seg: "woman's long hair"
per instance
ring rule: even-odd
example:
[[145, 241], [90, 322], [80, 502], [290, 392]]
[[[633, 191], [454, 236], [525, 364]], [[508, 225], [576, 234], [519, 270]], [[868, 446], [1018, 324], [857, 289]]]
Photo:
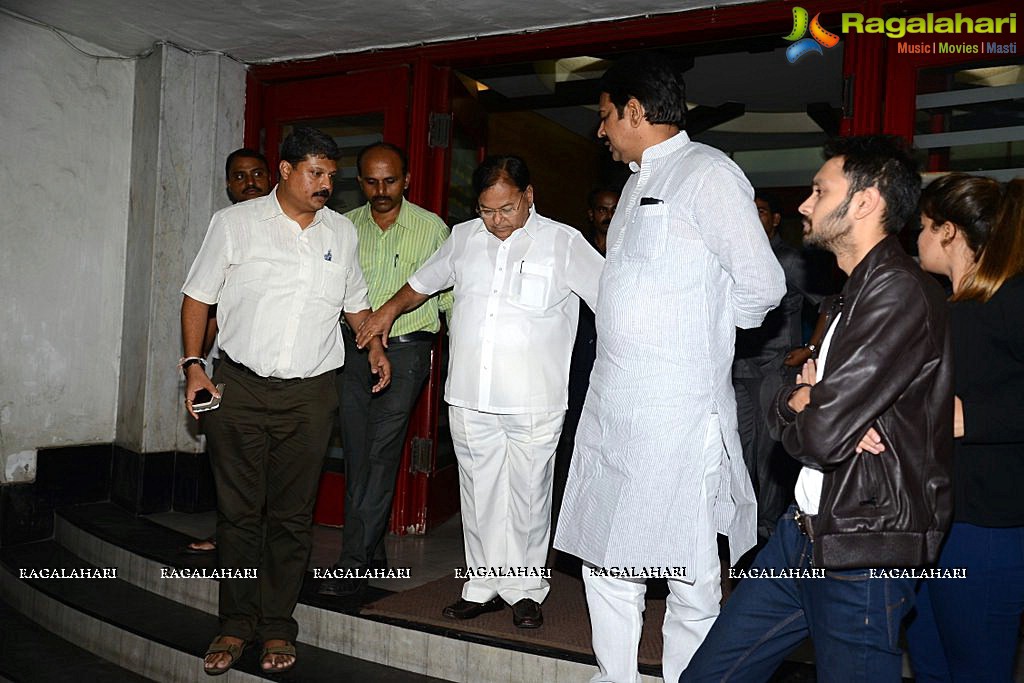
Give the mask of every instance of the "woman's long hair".
[[963, 235], [968, 247], [973, 251], [976, 266], [964, 276], [951, 300], [955, 301], [972, 300], [988, 301], [1007, 279], [1024, 272], [1024, 179], [1015, 179], [1003, 186], [998, 181], [988, 178], [963, 174], [950, 174], [935, 180], [923, 190], [920, 203], [921, 211], [937, 225], [949, 222]]

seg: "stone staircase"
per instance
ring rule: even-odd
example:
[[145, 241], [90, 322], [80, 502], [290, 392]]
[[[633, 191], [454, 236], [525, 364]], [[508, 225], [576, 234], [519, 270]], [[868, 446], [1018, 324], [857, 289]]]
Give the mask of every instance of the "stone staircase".
[[[206, 681], [200, 657], [217, 630], [217, 582], [206, 578], [169, 578], [173, 569], [215, 569], [214, 557], [181, 553], [189, 537], [130, 513], [112, 503], [91, 503], [63, 508], [56, 512], [53, 539], [0, 548], [0, 595], [12, 617], [0, 630], [0, 680], [27, 681]], [[307, 579], [295, 615], [300, 625], [297, 666], [291, 672], [273, 675], [274, 681], [366, 681], [422, 683], [444, 680], [471, 683], [516, 683], [524, 681], [551, 683], [585, 683], [594, 672], [594, 659], [555, 652], [543, 654], [521, 652], [509, 645], [455, 631], [360, 617], [358, 604], [341, 605], [318, 598]], [[258, 662], [258, 648], [250, 647], [222, 681], [264, 681]], [[88, 569], [117, 578], [51, 578], [54, 574], [80, 577]], [[9, 648], [15, 632], [30, 641], [26, 647]], [[644, 676], [645, 683], [659, 681], [655, 676]], [[378, 590], [369, 600], [386, 594]], [[19, 657], [6, 656], [17, 649]]]

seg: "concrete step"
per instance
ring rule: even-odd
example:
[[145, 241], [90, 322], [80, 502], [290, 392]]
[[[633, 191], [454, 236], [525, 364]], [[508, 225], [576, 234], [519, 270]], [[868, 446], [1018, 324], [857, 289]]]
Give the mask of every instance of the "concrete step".
[[[105, 571], [107, 575], [119, 573], [117, 567], [89, 562], [52, 540], [0, 549], [0, 594], [14, 609], [52, 633], [120, 667], [156, 681], [191, 681], [208, 680], [202, 669], [201, 656], [218, 626], [217, 617], [141, 588], [119, 578], [70, 578], [90, 570]], [[292, 672], [274, 675], [273, 680], [336, 683], [339, 679], [404, 683], [436, 683], [439, 679], [377, 664], [301, 642], [297, 644], [298, 663]], [[237, 665], [221, 681], [260, 681], [268, 679], [259, 668], [257, 647], [246, 650]], [[52, 578], [62, 572], [66, 578]]]

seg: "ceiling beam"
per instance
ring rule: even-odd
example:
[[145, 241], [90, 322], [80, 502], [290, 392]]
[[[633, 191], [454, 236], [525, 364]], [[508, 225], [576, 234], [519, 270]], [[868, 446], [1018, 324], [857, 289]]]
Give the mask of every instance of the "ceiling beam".
[[506, 97], [493, 90], [484, 90], [479, 93], [479, 101], [487, 112], [505, 112], [529, 110], [539, 110], [563, 107], [597, 105], [600, 94], [598, 79], [565, 81], [556, 84], [554, 93], [512, 98]]
[[841, 109], [832, 107], [827, 103], [821, 102], [819, 103], [811, 103], [806, 106], [806, 114], [830, 137], [835, 137], [839, 135], [841, 120]]
[[704, 106], [698, 106], [688, 111], [687, 115], [686, 132], [692, 137], [731, 120], [741, 117], [745, 112], [745, 104], [736, 102], [727, 102], [716, 107]]

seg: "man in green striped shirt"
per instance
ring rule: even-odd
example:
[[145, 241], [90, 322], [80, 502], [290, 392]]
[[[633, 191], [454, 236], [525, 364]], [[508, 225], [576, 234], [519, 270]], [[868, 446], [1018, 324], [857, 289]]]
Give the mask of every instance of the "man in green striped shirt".
[[[346, 479], [345, 518], [342, 553], [333, 568], [357, 570], [386, 566], [384, 540], [408, 419], [428, 374], [432, 344], [440, 328], [439, 311], [451, 312], [451, 292], [445, 292], [395, 320], [388, 343], [388, 357], [392, 365], [392, 383], [383, 393], [371, 394], [372, 383], [364, 350], [357, 349], [351, 330], [343, 329], [347, 358], [338, 382]], [[393, 296], [428, 257], [432, 255], [449, 236], [450, 230], [440, 217], [403, 198], [410, 180], [404, 151], [383, 141], [364, 148], [357, 157], [358, 181], [368, 203], [345, 214], [357, 226], [359, 262], [368, 285], [370, 304], [375, 309]], [[342, 596], [356, 594], [365, 586], [366, 578], [325, 579], [318, 591], [321, 595]]]

